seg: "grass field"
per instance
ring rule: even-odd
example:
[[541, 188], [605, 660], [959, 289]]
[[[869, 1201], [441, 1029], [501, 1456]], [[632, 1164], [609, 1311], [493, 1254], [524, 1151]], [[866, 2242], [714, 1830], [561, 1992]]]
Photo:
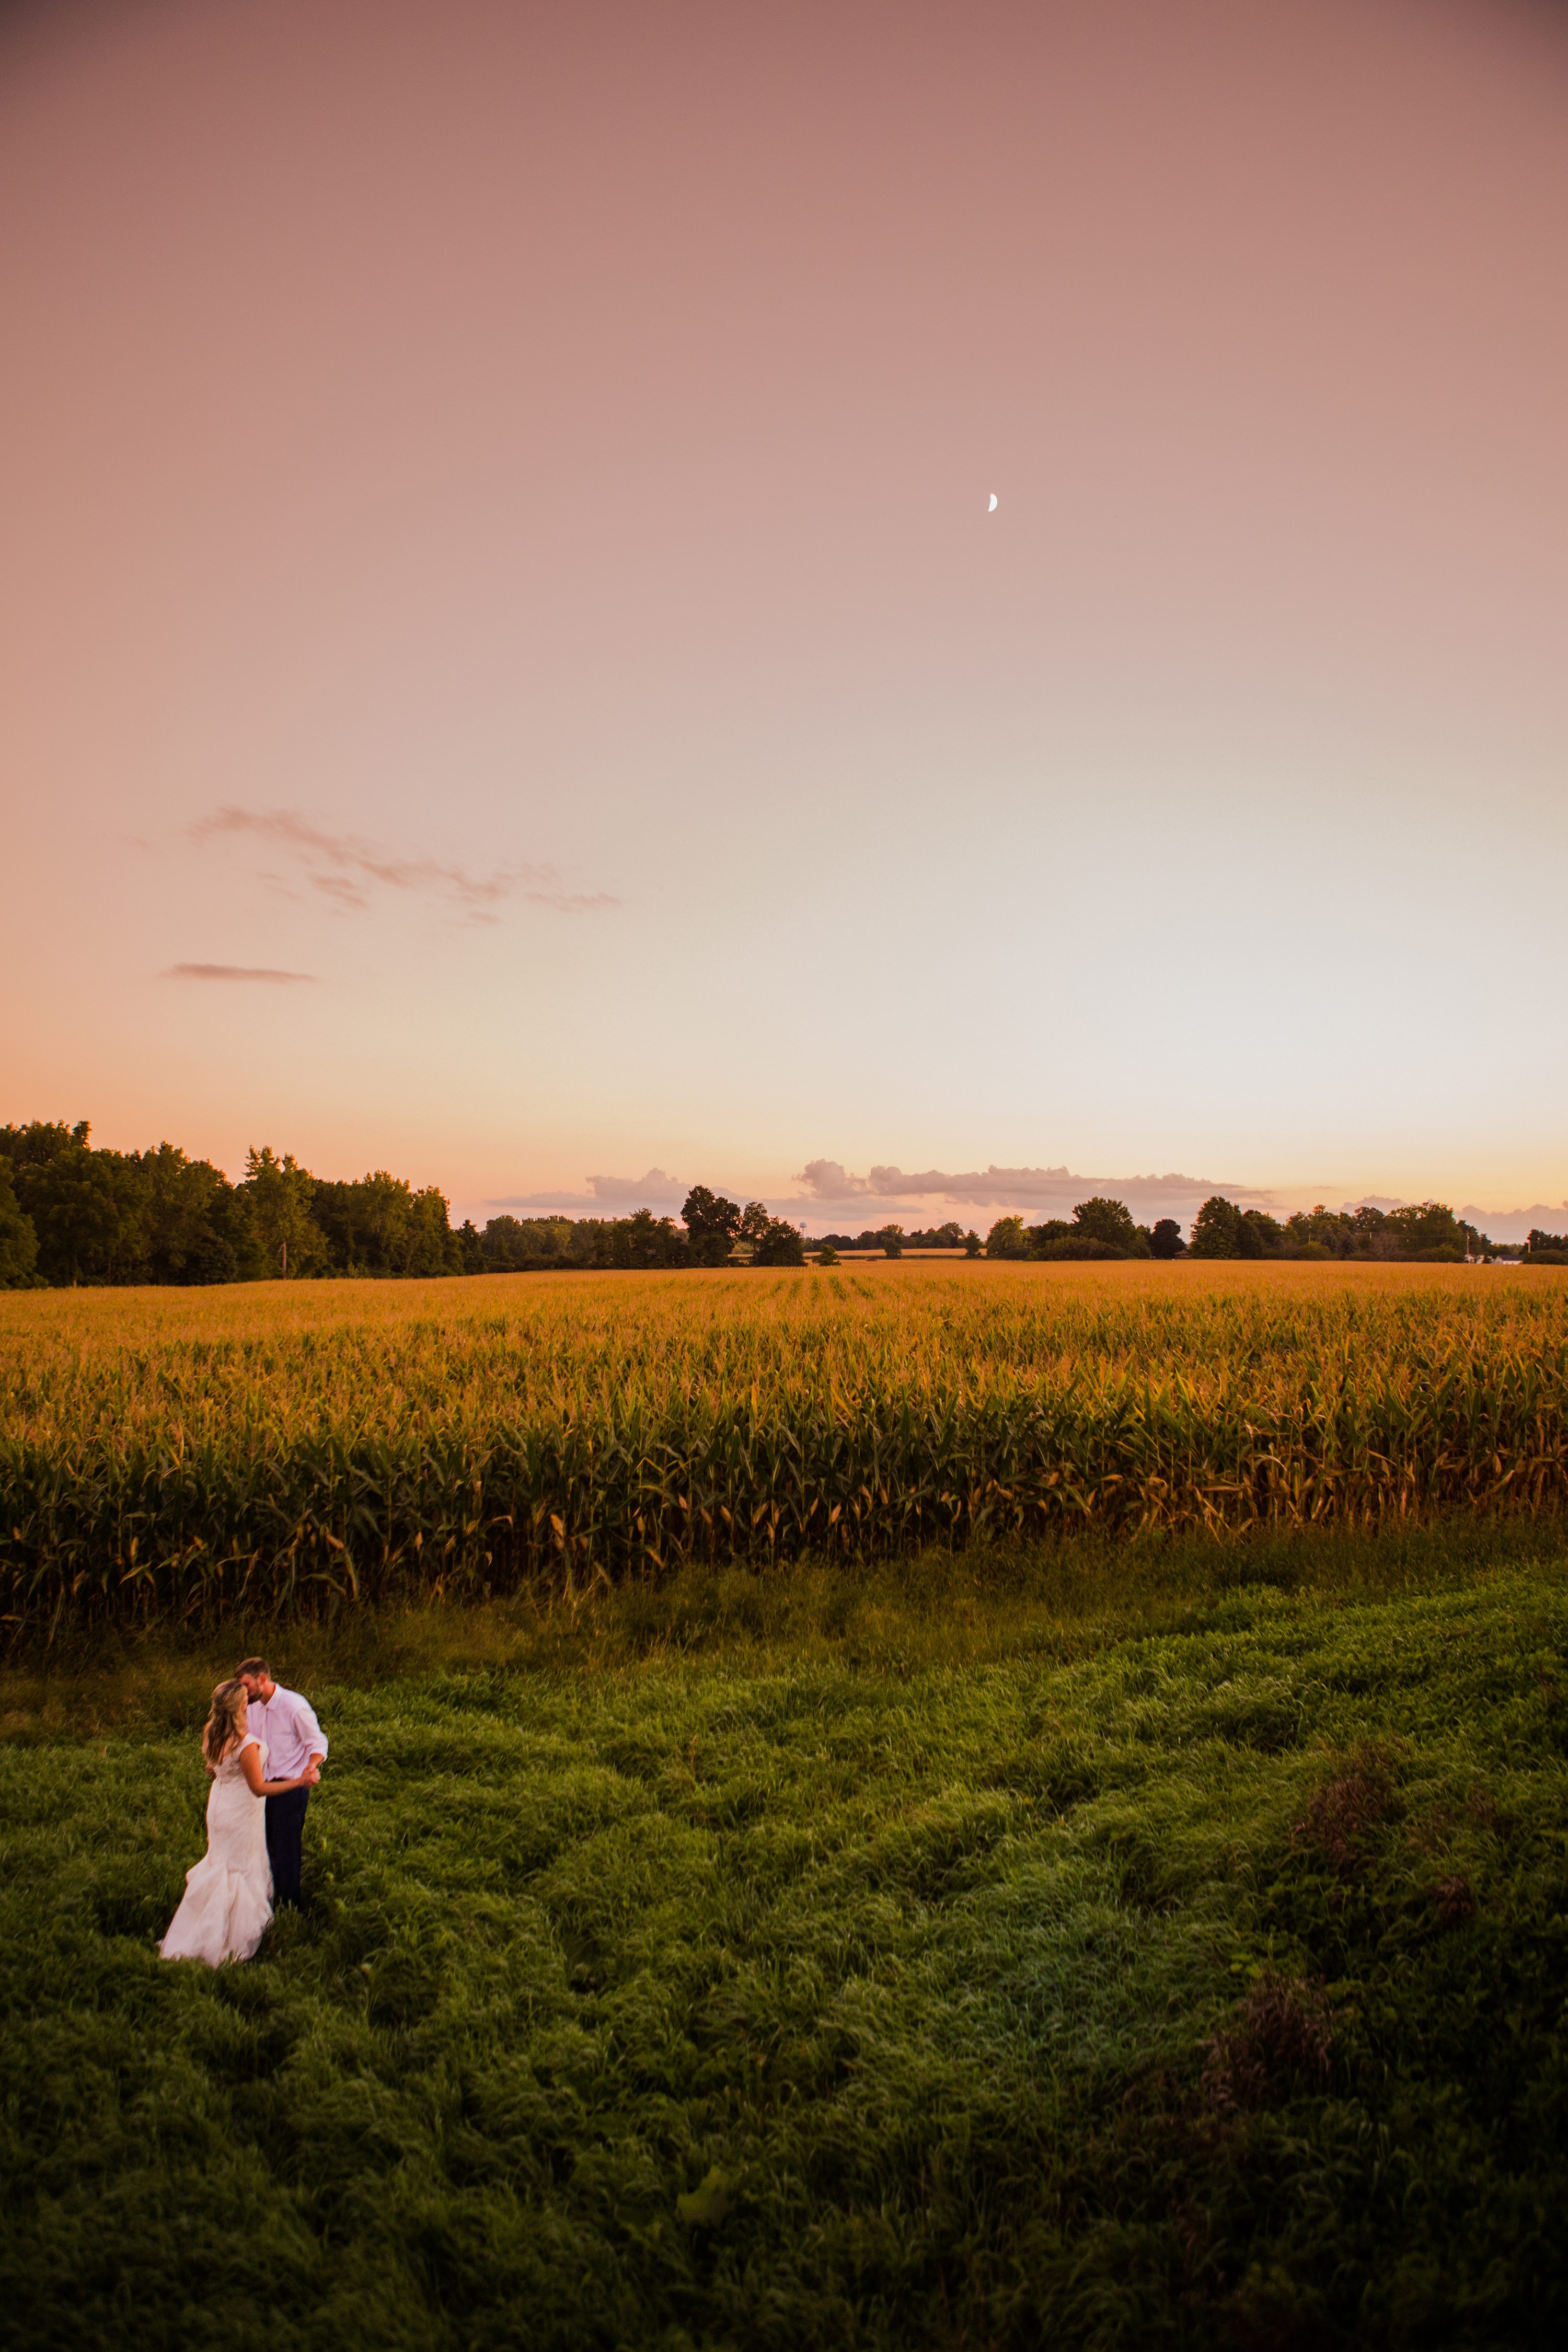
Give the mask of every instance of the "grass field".
[[692, 1560], [770, 1562], [808, 1553], [865, 1560], [920, 1548], [1094, 1530], [1370, 1524], [1411, 1513], [1555, 1504], [1568, 1496], [1568, 1287], [1555, 1273], [1474, 1268], [1203, 1265], [1011, 1266], [939, 1264], [823, 1272], [486, 1277], [466, 1282], [253, 1286], [220, 1292], [47, 1293], [0, 1296], [0, 1615], [15, 1641], [114, 1619], [155, 1621], [437, 1595], [501, 1593], [546, 1579], [571, 1592]]
[[1568, 1983], [1563, 1531], [1505, 1522], [1351, 1536], [934, 1556], [867, 1570], [684, 1571], [656, 1590], [300, 1628], [280, 1664], [318, 1697], [334, 1748], [307, 1834], [307, 1903], [243, 1969], [163, 1967], [153, 1949], [203, 1842], [195, 1725], [226, 1649], [149, 1643], [0, 1678], [0, 2000], [4, 2005], [0, 2305], [16, 2347], [224, 2347], [262, 2326], [271, 2347], [702, 2347], [1549, 2345], [1567, 2325]]
[[[0, 1526], [10, 1663], [0, 1667], [0, 2307], [22, 2350], [217, 2346], [263, 2324], [270, 2352], [728, 2347], [1555, 2346], [1568, 2323], [1568, 1292], [1559, 1278], [1467, 1268], [931, 1266], [826, 1274], [584, 1277], [0, 1297]], [[198, 1727], [212, 1681], [258, 1643], [320, 1703], [334, 1748], [307, 1832], [307, 1899], [244, 1969], [166, 1968], [154, 1949], [203, 1843]]]

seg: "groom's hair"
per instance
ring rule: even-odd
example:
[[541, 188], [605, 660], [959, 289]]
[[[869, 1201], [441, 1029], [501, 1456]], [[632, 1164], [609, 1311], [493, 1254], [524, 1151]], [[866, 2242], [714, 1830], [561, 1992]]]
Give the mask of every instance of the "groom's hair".
[[252, 1675], [271, 1680], [271, 1670], [268, 1663], [264, 1657], [253, 1656], [242, 1661], [235, 1671], [236, 1678]]

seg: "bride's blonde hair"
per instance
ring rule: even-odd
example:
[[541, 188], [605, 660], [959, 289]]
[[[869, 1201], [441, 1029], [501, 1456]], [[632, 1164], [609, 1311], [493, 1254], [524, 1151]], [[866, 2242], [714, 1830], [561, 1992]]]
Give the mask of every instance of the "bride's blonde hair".
[[237, 1676], [221, 1683], [213, 1690], [211, 1710], [203, 1735], [203, 1751], [209, 1770], [216, 1771], [226, 1754], [247, 1735], [248, 1694], [244, 1684]]

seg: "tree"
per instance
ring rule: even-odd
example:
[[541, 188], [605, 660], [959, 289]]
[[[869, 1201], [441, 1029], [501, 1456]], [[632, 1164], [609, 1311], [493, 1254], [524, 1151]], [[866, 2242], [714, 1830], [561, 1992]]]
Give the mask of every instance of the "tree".
[[1136, 1226], [1129, 1210], [1122, 1202], [1103, 1196], [1095, 1196], [1076, 1205], [1073, 1213], [1073, 1223], [1079, 1234], [1130, 1255], [1140, 1254]]
[[1180, 1226], [1176, 1220], [1168, 1217], [1158, 1220], [1153, 1226], [1150, 1239], [1151, 1255], [1157, 1260], [1173, 1260], [1186, 1253], [1187, 1246], [1182, 1236]]
[[978, 1258], [983, 1248], [977, 1231], [971, 1229], [963, 1235], [963, 1244], [966, 1258], [972, 1259]]
[[831, 1241], [824, 1240], [817, 1250], [817, 1264], [822, 1266], [835, 1266], [840, 1264], [839, 1252]]
[[649, 1210], [643, 1208], [626, 1221], [628, 1263], [635, 1267], [667, 1267], [686, 1263], [689, 1255], [688, 1244], [668, 1215], [656, 1219]]
[[886, 1255], [889, 1259], [901, 1258], [904, 1241], [904, 1233], [900, 1223], [891, 1223], [879, 1229], [879, 1239]]
[[269, 1270], [266, 1253], [257, 1234], [247, 1195], [221, 1176], [206, 1207], [206, 1236], [199, 1243], [191, 1264], [189, 1279], [205, 1284], [262, 1279]]
[[433, 1186], [418, 1189], [384, 1170], [373, 1171], [358, 1181], [314, 1181], [310, 1197], [310, 1216], [323, 1240], [328, 1263], [336, 1272], [429, 1276], [457, 1270], [461, 1262], [449, 1224], [446, 1196]]
[[65, 1285], [132, 1282], [145, 1275], [145, 1190], [137, 1163], [116, 1152], [91, 1150], [84, 1141], [57, 1154], [45, 1164], [23, 1168], [18, 1197], [37, 1233], [39, 1269], [50, 1282]]
[[803, 1266], [806, 1261], [803, 1237], [797, 1228], [784, 1219], [770, 1218], [767, 1228], [755, 1248], [753, 1263], [765, 1266]]
[[984, 1251], [987, 1256], [1003, 1259], [1025, 1259], [1030, 1255], [1030, 1245], [1021, 1215], [1014, 1215], [995, 1221], [987, 1236]]
[[1464, 1234], [1450, 1206], [1433, 1200], [1391, 1211], [1385, 1222], [1396, 1237], [1403, 1253], [1414, 1256], [1440, 1252], [1447, 1255], [1464, 1255]]
[[754, 1251], [766, 1235], [773, 1220], [765, 1204], [759, 1200], [749, 1203], [741, 1216], [736, 1238]]
[[31, 1221], [18, 1203], [8, 1160], [0, 1156], [0, 1287], [27, 1286], [33, 1278], [37, 1253], [37, 1234]]
[[33, 1121], [24, 1126], [8, 1125], [0, 1129], [0, 1156], [6, 1158], [15, 1174], [24, 1169], [47, 1165], [65, 1150], [88, 1148], [91, 1130], [89, 1122], [83, 1119], [69, 1127], [64, 1122]]
[[[112, 1201], [104, 1202], [89, 1165], [89, 1122], [65, 1123], [33, 1120], [23, 1126], [8, 1125], [0, 1131], [0, 1150], [10, 1172], [18, 1210], [33, 1231], [37, 1274], [47, 1282], [73, 1283], [96, 1267], [103, 1244], [118, 1235], [120, 1220]], [[51, 1181], [51, 1170], [63, 1159], [67, 1174]]]
[[183, 1150], [168, 1142], [130, 1154], [91, 1148], [89, 1123], [37, 1122], [0, 1131], [0, 1160], [14, 1174], [19, 1206], [34, 1226], [42, 1276], [54, 1282], [186, 1284], [232, 1280], [262, 1270], [249, 1227], [226, 1176], [207, 1160], [189, 1160]]
[[414, 1191], [409, 1203], [405, 1271], [415, 1276], [439, 1277], [456, 1270], [459, 1262], [450, 1224], [447, 1199], [436, 1185], [428, 1185]]
[[572, 1220], [562, 1217], [519, 1220], [514, 1216], [505, 1214], [489, 1220], [479, 1241], [483, 1269], [498, 1272], [516, 1270], [541, 1261], [566, 1262], [576, 1255], [576, 1229]]
[[325, 1240], [310, 1214], [315, 1181], [289, 1154], [279, 1160], [269, 1147], [251, 1148], [247, 1155], [247, 1175], [242, 1188], [249, 1200], [256, 1233], [268, 1262], [268, 1272], [287, 1277], [318, 1270], [330, 1260]]
[[1374, 1255], [1392, 1246], [1384, 1232], [1385, 1223], [1384, 1213], [1365, 1205], [1350, 1213], [1330, 1212], [1320, 1202], [1308, 1211], [1297, 1211], [1285, 1222], [1284, 1244], [1292, 1255], [1315, 1258]]
[[694, 1263], [711, 1265], [727, 1263], [741, 1225], [742, 1214], [738, 1204], [724, 1196], [715, 1195], [708, 1187], [698, 1185], [689, 1192], [681, 1213], [689, 1239], [690, 1253]]
[[1057, 1244], [1069, 1244], [1080, 1236], [1072, 1220], [1050, 1218], [1026, 1228], [1026, 1236], [1033, 1254], [1039, 1255]]
[[[207, 1161], [190, 1161], [182, 1150], [165, 1141], [138, 1156], [144, 1191], [143, 1234], [148, 1279], [158, 1284], [207, 1284], [237, 1280], [242, 1272], [241, 1254], [235, 1242], [234, 1190], [222, 1171]], [[260, 1258], [251, 1235], [245, 1271], [260, 1271]]]
[[1196, 1259], [1237, 1258], [1242, 1255], [1239, 1233], [1241, 1217], [1237, 1206], [1222, 1196], [1211, 1196], [1201, 1207], [1194, 1225], [1190, 1254]]

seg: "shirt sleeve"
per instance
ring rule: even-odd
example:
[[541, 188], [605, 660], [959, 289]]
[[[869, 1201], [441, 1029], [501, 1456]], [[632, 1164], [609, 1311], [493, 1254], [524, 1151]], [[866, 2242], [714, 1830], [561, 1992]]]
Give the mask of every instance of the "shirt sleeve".
[[307, 1755], [314, 1753], [323, 1758], [328, 1754], [329, 1743], [321, 1727], [314, 1711], [302, 1696], [296, 1696], [294, 1711], [296, 1732]]

